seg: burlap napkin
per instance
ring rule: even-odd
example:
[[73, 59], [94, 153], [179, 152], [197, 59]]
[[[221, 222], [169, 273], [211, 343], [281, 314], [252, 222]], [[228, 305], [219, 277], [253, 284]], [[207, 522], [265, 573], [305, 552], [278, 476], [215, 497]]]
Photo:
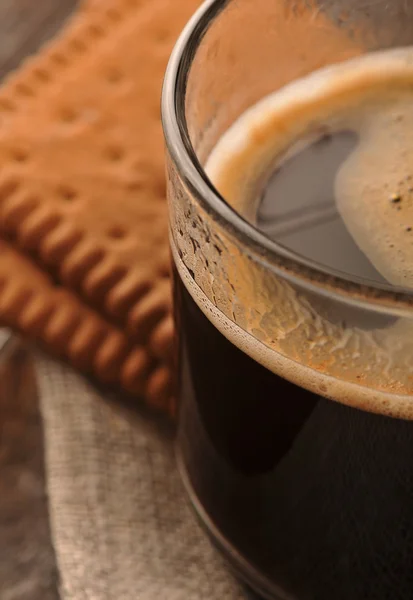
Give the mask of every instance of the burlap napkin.
[[252, 598], [235, 579], [199, 525], [188, 503], [176, 469], [174, 454], [174, 433], [172, 427], [138, 410], [129, 411], [114, 400], [102, 397], [90, 384], [68, 368], [40, 355], [36, 358], [45, 434], [46, 461], [52, 533], [61, 581], [61, 600], [231, 600]]

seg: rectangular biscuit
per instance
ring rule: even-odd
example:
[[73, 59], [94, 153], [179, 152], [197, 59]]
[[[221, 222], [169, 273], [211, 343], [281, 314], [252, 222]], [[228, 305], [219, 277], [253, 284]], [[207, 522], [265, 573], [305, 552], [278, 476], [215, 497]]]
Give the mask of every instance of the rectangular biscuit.
[[[30, 63], [8, 82], [0, 94], [0, 189], [7, 188], [11, 193], [1, 192], [0, 213], [0, 232], [13, 233], [19, 248], [37, 252], [43, 264], [57, 266], [59, 278], [128, 329], [131, 334], [139, 335], [143, 317], [136, 305], [136, 289], [168, 275], [167, 229], [164, 172], [164, 154], [159, 105], [163, 75], [172, 46], [184, 24], [200, 0], [123, 0], [86, 3], [85, 8], [56, 42], [46, 50], [45, 55]], [[19, 219], [10, 219], [9, 215], [19, 206]], [[8, 184], [10, 178], [16, 184], [13, 190]]]
[[171, 49], [184, 24], [199, 5], [200, 0], [88, 0], [57, 39], [10, 78], [0, 92], [0, 236], [12, 238], [21, 251], [34, 255], [45, 270], [54, 273], [60, 283], [100, 311], [119, 328], [125, 329], [133, 344], [145, 349], [156, 368], [146, 383], [145, 394], [158, 399], [169, 378], [168, 341], [171, 337], [167, 226], [165, 194], [163, 139], [160, 118], [160, 99], [163, 76]]

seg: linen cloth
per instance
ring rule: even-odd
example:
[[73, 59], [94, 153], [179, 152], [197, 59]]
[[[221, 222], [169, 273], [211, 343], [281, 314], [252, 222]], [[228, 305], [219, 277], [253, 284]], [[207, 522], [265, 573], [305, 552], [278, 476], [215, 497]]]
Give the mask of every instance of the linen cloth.
[[44, 424], [46, 463], [52, 536], [60, 575], [61, 600], [243, 600], [253, 597], [237, 581], [197, 521], [183, 489], [175, 463], [174, 448], [174, 432], [172, 426], [144, 410], [131, 410], [96, 390], [92, 385], [69, 368], [40, 354], [35, 358]]

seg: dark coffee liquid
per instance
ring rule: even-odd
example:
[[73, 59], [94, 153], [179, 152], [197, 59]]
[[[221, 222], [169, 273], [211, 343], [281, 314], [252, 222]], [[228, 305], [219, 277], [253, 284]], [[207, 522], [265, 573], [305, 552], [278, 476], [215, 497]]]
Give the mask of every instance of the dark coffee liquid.
[[[180, 442], [182, 469], [194, 503], [212, 534], [244, 578], [268, 598], [302, 600], [410, 600], [413, 596], [413, 422], [370, 413], [352, 406], [411, 417], [410, 355], [411, 323], [394, 313], [324, 295], [309, 286], [276, 281], [269, 266], [267, 282], [262, 263], [258, 269], [252, 258], [236, 249], [233, 258], [230, 233], [226, 250], [211, 264], [209, 241], [194, 247], [194, 263], [200, 271], [186, 274], [184, 265], [177, 262], [183, 280], [175, 273], [177, 324], [180, 346]], [[412, 249], [413, 220], [412, 125], [412, 49], [400, 50], [341, 63], [292, 83], [251, 107], [222, 136], [208, 158], [205, 171], [228, 204], [271, 239], [326, 269], [342, 272], [348, 278], [413, 288]], [[274, 372], [285, 372], [294, 380], [342, 400], [344, 404], [322, 398], [280, 378]], [[226, 306], [231, 326], [212, 309], [194, 282], [202, 284], [216, 306]], [[191, 261], [190, 232], [181, 232], [183, 250], [176, 252], [188, 265]], [[256, 358], [257, 362], [238, 349], [221, 331]], [[221, 297], [230, 287], [235, 291], [228, 300]], [[274, 373], [258, 364], [259, 359], [272, 367]], [[310, 367], [321, 369], [312, 375]]]
[[348, 231], [337, 209], [335, 197], [335, 179], [340, 167], [358, 143], [358, 139], [355, 133], [345, 131], [322, 135], [312, 144], [289, 159], [275, 171], [263, 195], [257, 214], [256, 224], [268, 237], [290, 249], [324, 266], [349, 275], [361, 277], [379, 283], [386, 281], [358, 247]]
[[175, 271], [175, 295], [180, 354], [180, 444], [182, 463], [194, 502], [201, 505], [218, 533], [213, 533], [220, 543], [226, 542], [249, 562], [248, 568], [227, 547], [228, 555], [245, 578], [270, 598], [303, 600], [410, 600], [413, 596], [413, 423], [371, 414], [318, 397], [286, 381], [262, 367], [227, 340], [202, 313]]

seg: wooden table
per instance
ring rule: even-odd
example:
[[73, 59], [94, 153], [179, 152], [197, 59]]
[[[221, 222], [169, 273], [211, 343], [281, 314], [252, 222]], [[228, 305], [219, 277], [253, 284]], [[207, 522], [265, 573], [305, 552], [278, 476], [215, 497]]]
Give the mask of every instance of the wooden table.
[[[58, 600], [58, 577], [49, 526], [43, 455], [43, 436], [33, 371], [30, 360], [30, 353], [21, 346], [13, 344], [3, 351], [0, 343], [0, 600]], [[0, 77], [4, 78], [10, 70], [15, 69], [27, 55], [34, 52], [59, 29], [76, 4], [76, 0], [0, 0]]]

